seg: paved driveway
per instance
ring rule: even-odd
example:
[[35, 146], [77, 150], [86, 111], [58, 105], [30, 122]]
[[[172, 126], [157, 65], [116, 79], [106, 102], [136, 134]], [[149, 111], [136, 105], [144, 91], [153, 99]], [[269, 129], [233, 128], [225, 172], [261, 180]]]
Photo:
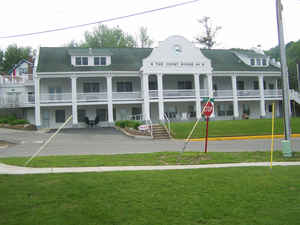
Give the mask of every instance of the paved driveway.
[[[142, 153], [168, 151], [181, 151], [184, 144], [184, 140], [163, 140], [141, 139], [135, 139], [125, 136], [120, 132], [112, 128], [96, 128], [94, 129], [71, 129], [65, 130], [57, 135], [53, 140], [39, 155], [71, 155], [94, 154], [113, 154], [136, 153]], [[18, 143], [7, 148], [0, 148], [0, 157], [19, 156], [29, 156], [36, 152], [39, 148], [53, 133], [44, 133], [40, 131], [23, 131], [4, 129], [0, 129], [0, 140], [4, 140]], [[210, 141], [208, 144], [208, 151], [221, 152], [256, 151], [269, 150], [270, 146], [270, 140], [236, 140], [234, 141]], [[204, 142], [191, 142], [186, 149], [188, 151], [203, 151], [204, 146]], [[294, 151], [300, 151], [300, 138], [292, 139], [292, 147]], [[275, 139], [275, 149], [280, 149], [280, 139]]]

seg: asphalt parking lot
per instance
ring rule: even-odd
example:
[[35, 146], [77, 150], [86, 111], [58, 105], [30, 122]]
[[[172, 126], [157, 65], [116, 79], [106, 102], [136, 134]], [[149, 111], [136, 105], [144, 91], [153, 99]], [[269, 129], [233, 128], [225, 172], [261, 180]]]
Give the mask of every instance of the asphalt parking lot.
[[[169, 151], [181, 151], [184, 144], [184, 140], [163, 140], [141, 139], [137, 139], [129, 137], [118, 131], [113, 128], [90, 128], [88, 129], [66, 129], [59, 133], [39, 155], [73, 155], [96, 154], [116, 154], [139, 153], [143, 153]], [[36, 152], [40, 147], [54, 132], [32, 131], [25, 131], [13, 130], [1, 128], [0, 131], [0, 140], [8, 141], [17, 144], [4, 148], [0, 148], [0, 157], [23, 156], [30, 156]], [[208, 144], [208, 151], [219, 152], [261, 151], [265, 151], [270, 149], [271, 141], [266, 139], [262, 139], [258, 140], [245, 140], [223, 141], [210, 141]], [[202, 152], [205, 144], [203, 142], [190, 142], [185, 151], [197, 151]], [[292, 141], [292, 149], [295, 151], [300, 151], [300, 138], [294, 138]], [[275, 149], [280, 149], [280, 139], [275, 139]]]

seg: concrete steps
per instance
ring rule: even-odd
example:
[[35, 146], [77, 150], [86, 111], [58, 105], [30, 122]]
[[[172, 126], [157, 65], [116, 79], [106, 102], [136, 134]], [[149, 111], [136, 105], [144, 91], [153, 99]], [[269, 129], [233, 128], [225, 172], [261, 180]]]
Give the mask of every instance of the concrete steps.
[[163, 126], [159, 124], [154, 124], [152, 127], [152, 133], [153, 139], [170, 139], [170, 137], [167, 131], [164, 126]]

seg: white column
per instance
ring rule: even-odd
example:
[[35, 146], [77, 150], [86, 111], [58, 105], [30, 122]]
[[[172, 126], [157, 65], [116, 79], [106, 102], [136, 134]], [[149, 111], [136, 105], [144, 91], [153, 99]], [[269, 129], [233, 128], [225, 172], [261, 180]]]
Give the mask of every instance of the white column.
[[145, 120], [150, 120], [150, 110], [149, 93], [149, 74], [142, 74], [142, 79], [141, 77], [142, 85], [143, 91], [142, 89], [144, 101], [143, 114]]
[[195, 89], [196, 105], [196, 118], [199, 119], [201, 118], [201, 103], [200, 88], [200, 84], [199, 80], [200, 74], [194, 74], [194, 85]]
[[159, 118], [162, 122], [164, 119], [164, 107], [163, 90], [163, 74], [161, 73], [159, 74], [157, 74], [158, 87], [158, 91], [159, 105]]
[[72, 116], [73, 126], [77, 126], [78, 124], [78, 118], [77, 107], [78, 109], [77, 104], [77, 77], [71, 77], [72, 93]]
[[234, 114], [234, 118], [238, 118], [239, 116], [238, 100], [237, 91], [237, 82], [236, 75], [232, 75], [232, 85], [233, 101], [233, 106]]
[[[213, 83], [212, 74], [207, 74], [208, 88], [208, 92], [209, 98], [213, 98]], [[215, 116], [215, 110], [214, 110], [211, 116], [211, 118], [214, 118]]]
[[41, 118], [40, 101], [40, 78], [35, 78], [34, 83], [35, 81], [35, 88], [34, 86], [35, 90], [35, 125], [38, 127], [42, 126], [41, 125]]
[[114, 123], [113, 116], [113, 111], [112, 94], [112, 77], [113, 76], [109, 75], [107, 77], [107, 93], [108, 109], [108, 121], [111, 125], [112, 124]]
[[261, 116], [263, 119], [266, 115], [265, 106], [264, 89], [264, 79], [262, 74], [257, 78], [259, 78], [259, 82], [260, 98], [260, 106]]

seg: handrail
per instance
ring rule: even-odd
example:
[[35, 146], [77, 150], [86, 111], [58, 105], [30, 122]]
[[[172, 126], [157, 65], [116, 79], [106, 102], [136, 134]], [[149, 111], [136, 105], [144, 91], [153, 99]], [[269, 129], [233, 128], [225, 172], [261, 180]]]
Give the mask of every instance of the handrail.
[[149, 120], [145, 120], [145, 122], [148, 128], [149, 126], [150, 129], [150, 134], [153, 139], [153, 124], [150, 118]]
[[171, 124], [169, 119], [166, 113], [165, 112], [164, 117], [167, 122], [168, 126], [167, 127], [164, 123], [164, 125], [167, 129], [168, 135], [169, 133], [169, 137], [171, 137]]

